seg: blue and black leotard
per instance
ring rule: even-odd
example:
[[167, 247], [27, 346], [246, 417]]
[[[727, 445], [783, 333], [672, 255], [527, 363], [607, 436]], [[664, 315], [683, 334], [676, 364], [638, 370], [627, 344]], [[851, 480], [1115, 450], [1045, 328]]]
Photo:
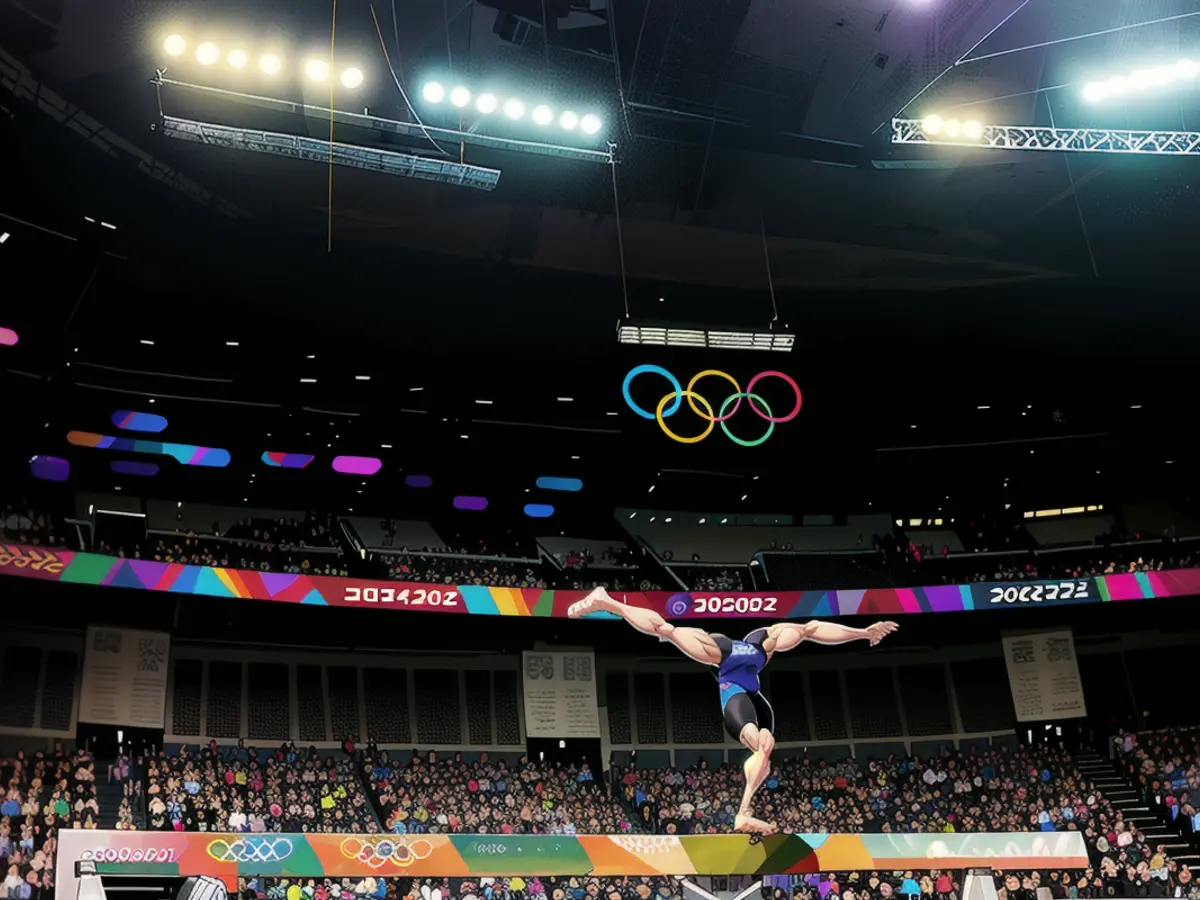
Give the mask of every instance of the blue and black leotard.
[[719, 686], [725, 729], [734, 740], [740, 741], [742, 731], [748, 723], [774, 732], [774, 715], [770, 704], [761, 692], [760, 674], [769, 660], [763, 646], [767, 636], [767, 629], [755, 629], [742, 640], [733, 640], [721, 635], [712, 635], [721, 653], [721, 660], [715, 673]]

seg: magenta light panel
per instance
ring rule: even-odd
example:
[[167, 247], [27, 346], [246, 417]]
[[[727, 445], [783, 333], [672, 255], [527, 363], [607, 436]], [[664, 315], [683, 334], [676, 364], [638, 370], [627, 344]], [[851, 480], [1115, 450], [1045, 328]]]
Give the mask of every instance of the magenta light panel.
[[160, 433], [166, 429], [168, 425], [167, 419], [161, 415], [124, 410], [118, 410], [113, 413], [111, 419], [113, 426], [121, 430], [149, 433]]
[[18, 334], [15, 330], [5, 327], [0, 327], [0, 346], [15, 346], [19, 340]]
[[332, 462], [332, 467], [334, 471], [345, 474], [351, 474], [369, 476], [376, 474], [382, 467], [382, 462], [379, 458], [350, 456], [336, 456]]

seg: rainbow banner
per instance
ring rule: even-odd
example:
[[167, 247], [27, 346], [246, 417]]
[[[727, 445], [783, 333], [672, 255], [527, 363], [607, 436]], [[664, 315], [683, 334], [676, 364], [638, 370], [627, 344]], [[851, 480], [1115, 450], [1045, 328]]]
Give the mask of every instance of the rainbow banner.
[[76, 861], [93, 861], [99, 875], [211, 876], [222, 880], [235, 892], [238, 877], [345, 878], [576, 875], [620, 876], [755, 875], [801, 874], [828, 871], [990, 868], [995, 869], [1084, 868], [1090, 863], [1081, 832], [1055, 832], [952, 834], [775, 834], [753, 844], [747, 835], [433, 835], [260, 834], [62, 830], [58, 838], [57, 887], [70, 900], [77, 896]]
[[[500, 616], [565, 617], [570, 605], [586, 596], [586, 591], [530, 589], [367, 580], [197, 566], [113, 557], [13, 544], [0, 544], [0, 574], [50, 581], [203, 596], [214, 596], [310, 605]], [[1200, 595], [1200, 568], [1118, 574], [1052, 582], [978, 583], [908, 588], [755, 592], [614, 592], [613, 597], [630, 605], [654, 609], [667, 619], [730, 618], [786, 619], [862, 615], [898, 615], [996, 609], [1037, 608]], [[603, 612], [594, 618], [614, 618]]]

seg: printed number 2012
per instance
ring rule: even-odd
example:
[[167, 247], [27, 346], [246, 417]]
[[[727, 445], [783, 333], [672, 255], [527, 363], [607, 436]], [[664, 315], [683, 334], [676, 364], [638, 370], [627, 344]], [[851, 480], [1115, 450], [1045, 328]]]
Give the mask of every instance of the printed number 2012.
[[388, 603], [399, 603], [412, 606], [425, 605], [436, 607], [455, 607], [459, 606], [458, 591], [427, 590], [422, 588], [412, 589], [401, 589], [373, 587], [346, 587], [345, 602]]
[[991, 604], [1003, 603], [1035, 602], [1089, 598], [1089, 580], [1084, 580], [1051, 584], [1040, 584], [990, 588]]
[[694, 612], [703, 614], [726, 613], [776, 613], [777, 597], [768, 597], [752, 596], [722, 597], [714, 596], [710, 597], [693, 597]]

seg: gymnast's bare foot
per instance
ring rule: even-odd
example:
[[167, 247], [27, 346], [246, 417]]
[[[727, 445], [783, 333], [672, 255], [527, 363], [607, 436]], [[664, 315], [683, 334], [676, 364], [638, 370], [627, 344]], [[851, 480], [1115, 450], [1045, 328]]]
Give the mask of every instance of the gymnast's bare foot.
[[756, 818], [746, 813], [739, 813], [735, 819], [735, 831], [757, 835], [769, 835], [773, 834], [778, 830], [775, 825]]
[[583, 599], [571, 605], [568, 610], [567, 614], [569, 618], [579, 618], [597, 612], [605, 611], [614, 612], [620, 609], [621, 605], [609, 596], [608, 592], [603, 587], [595, 589]]

